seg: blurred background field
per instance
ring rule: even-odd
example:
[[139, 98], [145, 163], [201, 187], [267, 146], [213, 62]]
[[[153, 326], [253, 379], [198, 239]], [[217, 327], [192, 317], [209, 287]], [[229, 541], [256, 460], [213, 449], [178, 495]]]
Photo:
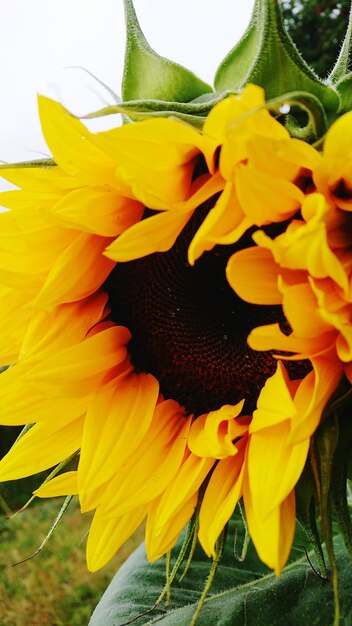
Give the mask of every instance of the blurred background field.
[[8, 519], [9, 508], [13, 512], [23, 505], [32, 492], [41, 482], [38, 477], [3, 484], [0, 488], [0, 626], [87, 626], [91, 614], [113, 576], [132, 550], [141, 542], [142, 530], [130, 539], [110, 563], [98, 573], [91, 574], [86, 570], [85, 555], [85, 544], [91, 518], [90, 514], [82, 516], [76, 498], [71, 502], [63, 518], [50, 539], [39, 554], [32, 559], [16, 566], [14, 564], [28, 557], [36, 551], [50, 529], [63, 503], [63, 498], [43, 500], [37, 499], [25, 510], [12, 519]]

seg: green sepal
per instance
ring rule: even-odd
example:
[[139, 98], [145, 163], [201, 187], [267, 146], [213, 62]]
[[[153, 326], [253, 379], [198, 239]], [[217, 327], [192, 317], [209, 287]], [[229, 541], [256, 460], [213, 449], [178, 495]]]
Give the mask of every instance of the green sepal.
[[339, 56], [335, 65], [327, 80], [329, 84], [333, 85], [339, 95], [340, 101], [339, 113], [341, 114], [350, 111], [352, 108], [352, 72], [349, 71], [351, 65], [352, 57], [351, 53], [352, 51], [352, 1], [351, 6], [348, 25], [346, 33]]
[[349, 73], [335, 85], [336, 91], [338, 92], [340, 99], [340, 104], [339, 113], [344, 113], [350, 111], [352, 108], [352, 73]]
[[122, 96], [124, 101], [147, 99], [152, 99], [181, 102], [188, 102], [203, 94], [212, 92], [212, 88], [193, 73], [180, 65], [158, 55], [149, 45], [144, 36], [137, 19], [132, 0], [124, 0], [127, 33], [124, 71], [122, 85]]
[[165, 101], [152, 99], [136, 100], [124, 102], [120, 104], [112, 105], [105, 107], [80, 118], [81, 119], [90, 119], [118, 113], [128, 116], [132, 120], [136, 121], [153, 117], [173, 117], [189, 123], [196, 127], [201, 128], [212, 107], [229, 94], [211, 93], [213, 94], [206, 94], [190, 102], [185, 103], [181, 102]]
[[217, 91], [232, 90], [241, 90], [247, 83], [253, 83], [265, 88], [267, 99], [275, 98], [287, 92], [302, 91], [307, 92], [315, 96], [327, 111], [337, 111], [339, 107], [339, 97], [334, 88], [326, 84], [316, 76], [301, 56], [284, 27], [279, 0], [256, 0], [252, 17], [248, 28], [240, 41], [224, 59], [217, 71], [214, 83]]
[[291, 136], [310, 142], [315, 142], [326, 133], [328, 126], [327, 118], [323, 107], [317, 97], [307, 92], [302, 92], [296, 91], [268, 101], [269, 109], [278, 115], [281, 115], [281, 109], [283, 105], [289, 105], [290, 110], [285, 119], [285, 125]]
[[334, 591], [335, 605], [335, 611], [334, 626], [338, 626], [339, 622], [340, 612], [339, 585], [335, 551], [334, 552], [331, 500], [331, 479], [334, 455], [336, 450], [339, 436], [339, 424], [336, 414], [332, 414], [325, 420], [323, 415], [323, 421], [313, 437], [310, 453], [310, 459], [314, 476], [320, 515], [320, 523], [322, 534], [324, 539], [332, 573], [332, 583]]
[[300, 479], [295, 488], [296, 506], [296, 516], [306, 535], [314, 551], [316, 559], [318, 563], [320, 574], [323, 578], [327, 578], [327, 571], [322, 547], [316, 520], [316, 493], [314, 483], [314, 479], [311, 467], [308, 461]]
[[339, 434], [332, 465], [331, 478], [331, 502], [334, 512], [337, 521], [347, 549], [352, 559], [352, 525], [351, 516], [348, 504], [347, 489], [347, 483], [349, 464], [351, 459], [352, 441], [352, 391], [350, 387], [349, 390], [338, 400], [334, 404], [339, 426]]
[[55, 166], [56, 164], [54, 160], [50, 158], [45, 158], [39, 159], [34, 160], [15, 163], [3, 163], [0, 165], [0, 169], [9, 169], [9, 168], [13, 169], [30, 168], [34, 167], [43, 168], [47, 168]]
[[346, 34], [337, 60], [334, 67], [328, 77], [327, 82], [334, 85], [346, 77], [349, 72], [349, 69], [351, 61], [352, 37], [352, 1], [351, 6], [348, 24]]
[[[180, 119], [200, 128], [211, 110], [216, 104], [234, 92], [228, 92], [206, 94], [188, 103], [169, 102], [149, 99], [141, 100], [136, 100], [108, 106], [80, 118], [83, 119], [90, 119], [113, 114], [121, 113], [136, 121], [150, 117], [169, 116]], [[309, 141], [315, 141], [326, 133], [328, 125], [324, 109], [316, 97], [306, 92], [292, 92], [271, 100], [267, 104], [269, 109], [280, 117], [280, 107], [287, 104], [291, 107], [291, 112], [286, 117], [285, 124], [292, 136]], [[298, 116], [303, 113], [306, 119], [303, 125]]]
[[71, 495], [67, 495], [54, 521], [47, 534], [35, 552], [29, 556], [14, 564], [15, 565], [19, 565], [24, 563], [34, 558], [40, 553], [54, 533], [57, 527], [61, 521], [71, 502], [74, 496]]

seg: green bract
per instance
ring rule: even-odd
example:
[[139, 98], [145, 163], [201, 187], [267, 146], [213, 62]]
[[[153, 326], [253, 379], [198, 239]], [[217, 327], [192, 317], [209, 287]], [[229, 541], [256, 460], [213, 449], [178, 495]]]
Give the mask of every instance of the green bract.
[[286, 115], [285, 123], [292, 136], [311, 142], [319, 140], [336, 117], [350, 108], [352, 104], [351, 87], [351, 75], [348, 71], [351, 42], [351, 23], [348, 27], [345, 40], [335, 66], [326, 80], [321, 80], [305, 62], [284, 27], [279, 0], [256, 0], [249, 26], [241, 39], [220, 64], [214, 79], [215, 90], [182, 66], [160, 56], [151, 49], [142, 32], [135, 13], [132, 0], [124, 0], [126, 16], [127, 32], [125, 64], [122, 88], [123, 102], [102, 108], [85, 117], [91, 118], [120, 112], [134, 120], [167, 115], [182, 119], [200, 128], [212, 107], [220, 100], [243, 89], [246, 84], [253, 83], [265, 87], [267, 101], [274, 100], [273, 106], [289, 105], [290, 111]]

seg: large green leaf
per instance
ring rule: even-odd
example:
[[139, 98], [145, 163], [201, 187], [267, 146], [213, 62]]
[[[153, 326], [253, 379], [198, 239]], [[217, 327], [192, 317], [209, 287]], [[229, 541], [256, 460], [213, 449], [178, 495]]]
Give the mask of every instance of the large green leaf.
[[[334, 598], [331, 583], [319, 577], [308, 562], [304, 549], [307, 544], [304, 534], [298, 530], [290, 561], [279, 579], [259, 561], [254, 549], [250, 546], [244, 561], [237, 561], [234, 552], [234, 537], [242, 533], [240, 520], [231, 522], [223, 556], [209, 594], [197, 620], [197, 626], [295, 626], [331, 626], [334, 621]], [[166, 626], [188, 626], [191, 622], [210, 567], [210, 562], [198, 548], [192, 564], [181, 584], [174, 583], [169, 608], [162, 604], [149, 613], [140, 615], [152, 607], [165, 583], [165, 561], [162, 559], [153, 564], [148, 563], [143, 545], [126, 562], [115, 577], [99, 603], [88, 626], [120, 626], [141, 615], [134, 623], [138, 626], [145, 624], [150, 625], [156, 623]], [[351, 590], [352, 564], [344, 549], [341, 537], [335, 537], [335, 548], [339, 573], [341, 604], [341, 624], [351, 624], [352, 598]], [[235, 552], [241, 552], [239, 544]], [[314, 557], [310, 552], [310, 557], [314, 563]]]

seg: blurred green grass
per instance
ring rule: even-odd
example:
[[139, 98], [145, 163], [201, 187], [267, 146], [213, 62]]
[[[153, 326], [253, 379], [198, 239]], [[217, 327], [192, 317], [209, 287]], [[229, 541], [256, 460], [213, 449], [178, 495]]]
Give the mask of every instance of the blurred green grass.
[[[35, 558], [18, 565], [13, 565], [26, 558], [35, 552], [48, 532], [64, 500], [60, 498], [47, 500], [37, 500], [30, 507], [11, 519], [7, 519], [4, 514], [0, 515], [0, 626], [87, 626], [91, 613], [114, 574], [130, 553], [135, 549], [142, 539], [142, 529], [130, 539], [109, 564], [99, 572], [91, 574], [86, 570], [85, 555], [85, 539], [90, 525], [91, 515], [81, 515], [77, 501], [72, 502], [55, 532], [43, 549]], [[19, 480], [20, 485], [10, 484], [16, 488], [15, 492], [6, 484], [0, 493], [7, 497], [11, 506], [21, 498], [21, 504], [25, 501], [23, 497], [24, 483]], [[28, 488], [31, 479], [27, 479], [24, 486]], [[34, 487], [40, 482], [37, 477]], [[26, 494], [31, 493], [31, 489], [26, 490]]]

